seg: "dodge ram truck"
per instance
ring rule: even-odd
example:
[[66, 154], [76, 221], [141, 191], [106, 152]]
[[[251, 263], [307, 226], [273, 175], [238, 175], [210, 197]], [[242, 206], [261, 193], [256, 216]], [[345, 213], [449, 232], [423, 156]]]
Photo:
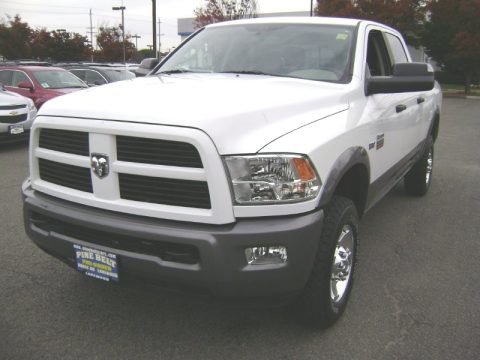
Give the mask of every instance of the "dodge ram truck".
[[117, 283], [139, 282], [203, 292], [215, 296], [239, 299], [260, 298], [296, 299], [305, 318], [316, 326], [330, 326], [341, 316], [351, 292], [358, 242], [358, 220], [400, 180], [409, 195], [423, 196], [432, 182], [434, 144], [439, 132], [441, 92], [429, 64], [413, 62], [400, 32], [381, 24], [362, 20], [314, 17], [253, 19], [212, 24], [196, 32], [154, 68], [149, 76], [94, 88], [53, 99], [41, 107], [32, 127], [30, 143], [30, 175], [22, 184], [25, 230], [36, 246], [90, 277]]

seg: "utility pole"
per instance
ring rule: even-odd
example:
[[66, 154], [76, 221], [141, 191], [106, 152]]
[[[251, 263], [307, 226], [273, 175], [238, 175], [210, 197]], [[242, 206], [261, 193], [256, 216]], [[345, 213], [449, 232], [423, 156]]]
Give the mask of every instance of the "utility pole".
[[138, 50], [138, 46], [137, 39], [142, 37], [137, 34], [134, 35], [133, 35], [130, 37], [135, 39], [135, 45], [137, 52]]
[[311, 17], [313, 17], [313, 1], [315, 0], [311, 0], [310, 16]]
[[123, 51], [123, 61], [124, 65], [126, 63], [125, 44], [125, 28], [124, 15], [124, 11], [126, 8], [125, 6], [122, 6], [118, 7], [112, 7], [112, 10], [121, 10], [122, 14], [122, 33]]
[[94, 61], [93, 56], [93, 49], [94, 51], [93, 44], [93, 34], [92, 17], [92, 11], [91, 7], [89, 12], [90, 20], [90, 42], [92, 51], [91, 56], [91, 62], [93, 62]]
[[[161, 21], [159, 17], [158, 20], [158, 45], [159, 43], [158, 50], [159, 55], [161, 52], [161, 37], [163, 34], [161, 32]], [[157, 57], [160, 58], [160, 56]]]
[[153, 51], [155, 55], [153, 56], [157, 57], [157, 51], [156, 28], [156, 0], [152, 0], [152, 17], [153, 43]]

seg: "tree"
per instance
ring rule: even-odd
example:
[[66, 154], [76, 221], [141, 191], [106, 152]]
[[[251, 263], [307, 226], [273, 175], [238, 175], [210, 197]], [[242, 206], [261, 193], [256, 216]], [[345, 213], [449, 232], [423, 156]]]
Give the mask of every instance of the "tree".
[[62, 31], [51, 31], [52, 39], [53, 39], [50, 57], [56, 61], [75, 61], [88, 59], [92, 50], [89, 47], [87, 38], [77, 33], [73, 33]]
[[248, 18], [257, 17], [257, 0], [205, 0], [205, 5], [196, 9], [194, 12], [196, 17], [195, 22], [195, 28], [200, 28], [209, 24], [228, 20]]
[[360, 18], [360, 11], [356, 5], [356, 1], [348, 0], [323, 0], [321, 1], [317, 0], [317, 5], [315, 9], [315, 14], [319, 16], [347, 17], [354, 18]]
[[32, 30], [26, 22], [22, 22], [21, 17], [17, 14], [13, 19], [7, 15], [8, 21], [0, 24], [0, 54], [7, 59], [15, 59], [30, 58], [32, 54], [30, 45]]
[[71, 33], [64, 31], [48, 31], [45, 29], [32, 30], [28, 24], [22, 21], [18, 14], [13, 18], [8, 17], [8, 22], [0, 23], [0, 54], [7, 59], [14, 60], [31, 58], [41, 60], [68, 61], [75, 61], [87, 59], [90, 54], [90, 49], [87, 44], [87, 38], [77, 33]]
[[31, 49], [33, 56], [37, 58], [42, 60], [47, 59], [50, 57], [52, 45], [52, 41], [51, 32], [44, 29], [40, 29], [32, 32], [31, 39]]
[[138, 60], [140, 61], [146, 58], [150, 58], [155, 57], [155, 54], [152, 49], [141, 49], [139, 50], [138, 51]]
[[[100, 49], [95, 56], [98, 60], [114, 62], [117, 61], [122, 61], [123, 57], [123, 49], [122, 34], [120, 28], [101, 26], [97, 36], [97, 44]], [[130, 36], [127, 34], [125, 41], [125, 46], [126, 60], [134, 59], [136, 54], [136, 49], [134, 44], [129, 40]]]
[[425, 25], [425, 31], [423, 39], [427, 54], [434, 59], [448, 71], [463, 74], [465, 81], [465, 92], [469, 93], [473, 74], [480, 74], [480, 23], [478, 20], [480, 17], [480, 0], [444, 0], [440, 1], [436, 0], [431, 2], [428, 7], [429, 13], [429, 19]]
[[396, 29], [402, 33], [408, 43], [415, 46], [419, 46], [426, 12], [426, 4], [432, 0], [321, 0], [317, 0], [316, 14], [326, 16], [349, 17], [372, 20], [388, 25]]

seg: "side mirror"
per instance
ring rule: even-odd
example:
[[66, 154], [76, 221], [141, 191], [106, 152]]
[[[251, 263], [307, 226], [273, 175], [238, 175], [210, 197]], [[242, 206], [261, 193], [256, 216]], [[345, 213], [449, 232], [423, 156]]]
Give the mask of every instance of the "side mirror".
[[422, 91], [427, 91], [433, 89], [434, 85], [434, 71], [430, 64], [424, 63], [399, 63], [394, 65], [392, 76], [377, 76], [371, 77], [366, 80], [366, 95], [369, 95], [383, 93], [398, 93]]
[[32, 93], [33, 93], [34, 89], [33, 85], [29, 82], [25, 81], [17, 84], [17, 86], [18, 88], [27, 89]]

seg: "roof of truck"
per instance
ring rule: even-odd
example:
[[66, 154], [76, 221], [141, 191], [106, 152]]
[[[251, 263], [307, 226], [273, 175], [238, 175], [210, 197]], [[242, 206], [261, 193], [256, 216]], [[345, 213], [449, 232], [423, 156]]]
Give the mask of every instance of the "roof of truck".
[[232, 25], [251, 24], [270, 24], [274, 23], [289, 24], [320, 24], [337, 25], [356, 26], [360, 22], [365, 20], [345, 18], [325, 17], [320, 17], [317, 16], [313, 17], [272, 17], [245, 19], [222, 22], [208, 25], [207, 27], [219, 27]]

